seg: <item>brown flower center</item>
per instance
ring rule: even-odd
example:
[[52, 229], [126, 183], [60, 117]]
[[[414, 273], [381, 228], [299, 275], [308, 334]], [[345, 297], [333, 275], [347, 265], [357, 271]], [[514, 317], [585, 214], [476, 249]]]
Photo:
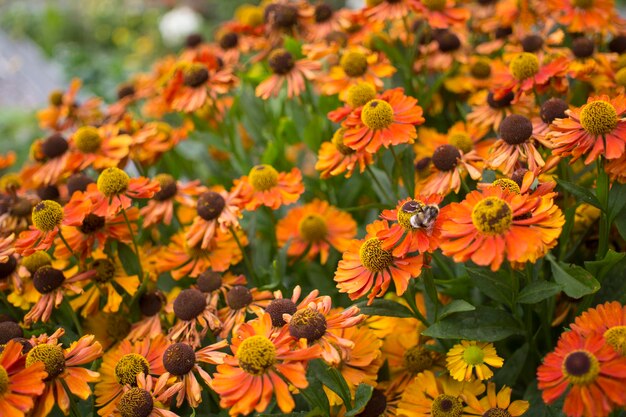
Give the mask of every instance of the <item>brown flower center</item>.
[[48, 137], [41, 145], [41, 150], [44, 155], [48, 158], [55, 158], [60, 156], [64, 154], [67, 150], [69, 146], [66, 140], [61, 134], [55, 133]]
[[52, 292], [58, 288], [62, 285], [65, 279], [63, 272], [50, 266], [42, 266], [34, 273], [33, 278], [33, 284], [35, 288], [39, 293], [43, 294], [47, 294]]
[[226, 300], [229, 307], [233, 310], [239, 310], [244, 308], [251, 304], [253, 300], [253, 296], [249, 289], [241, 285], [237, 285], [230, 289], [226, 295]]
[[225, 206], [225, 201], [221, 194], [213, 191], [209, 191], [200, 195], [198, 199], [197, 206], [197, 212], [200, 217], [207, 221], [213, 220], [219, 217], [223, 210]]
[[327, 327], [327, 323], [325, 318], [321, 313], [314, 309], [308, 307], [297, 311], [293, 315], [289, 325], [289, 329], [291, 336], [297, 339], [304, 338], [310, 343], [312, 343], [318, 340], [325, 334]]
[[166, 370], [172, 374], [178, 376], [182, 376], [187, 374], [193, 369], [196, 362], [195, 353], [192, 347], [185, 343], [175, 343], [166, 349], [163, 355], [163, 363]]
[[195, 289], [184, 289], [176, 298], [173, 305], [173, 309], [176, 316], [179, 320], [189, 321], [200, 315], [206, 307], [206, 298], [203, 293]]
[[529, 119], [521, 115], [513, 114], [506, 117], [500, 124], [500, 136], [505, 142], [511, 145], [519, 145], [529, 140], [533, 132], [533, 127], [532, 123]]
[[292, 315], [297, 312], [297, 308], [295, 304], [291, 299], [280, 298], [271, 301], [269, 305], [266, 307], [265, 312], [271, 316], [273, 327], [283, 327], [286, 323], [283, 318], [283, 314], [287, 314]]
[[458, 148], [454, 146], [449, 144], [445, 144], [438, 147], [434, 152], [432, 157], [432, 161], [435, 167], [440, 171], [451, 171], [458, 165], [461, 155]]

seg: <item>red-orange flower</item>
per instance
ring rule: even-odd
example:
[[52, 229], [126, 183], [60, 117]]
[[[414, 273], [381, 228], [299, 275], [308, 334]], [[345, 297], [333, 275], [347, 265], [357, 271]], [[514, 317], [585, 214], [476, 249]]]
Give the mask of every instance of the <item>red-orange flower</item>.
[[420, 275], [423, 263], [423, 255], [410, 255], [402, 258], [394, 256], [391, 251], [382, 249], [382, 241], [376, 237], [378, 233], [389, 227], [386, 221], [377, 221], [367, 226], [367, 234], [364, 240], [353, 240], [340, 261], [334, 277], [340, 292], [347, 293], [352, 300], [358, 299], [368, 293], [369, 304], [373, 303], [374, 297], [383, 297], [392, 281], [395, 285], [397, 294], [401, 295], [406, 291], [410, 279], [415, 278]]
[[26, 359], [27, 368], [42, 361], [48, 374], [42, 395], [33, 412], [34, 417], [47, 417], [55, 404], [61, 409], [64, 414], [68, 414], [70, 407], [70, 395], [75, 395], [85, 401], [92, 393], [89, 384], [98, 380], [101, 375], [82, 366], [93, 361], [102, 355], [102, 348], [99, 342], [95, 341], [93, 335], [87, 335], [72, 343], [69, 348], [63, 349], [58, 340], [64, 333], [63, 329], [59, 329], [51, 338], [43, 338], [41, 343], [36, 343], [28, 353]]
[[605, 303], [589, 309], [576, 318], [571, 328], [584, 336], [594, 332], [603, 335], [605, 342], [611, 346], [622, 356], [626, 356], [626, 307], [616, 301]]
[[311, 260], [320, 255], [320, 261], [323, 265], [328, 257], [329, 251], [331, 246], [339, 251], [343, 251], [348, 243], [356, 234], [357, 226], [351, 215], [332, 206], [325, 201], [315, 199], [311, 203], [291, 209], [285, 218], [281, 219], [276, 226], [277, 240], [280, 248], [288, 244], [287, 254], [292, 257], [306, 256], [306, 258]]
[[314, 168], [320, 172], [320, 176], [323, 180], [332, 176], [337, 176], [345, 173], [345, 178], [350, 178], [358, 166], [360, 174], [364, 172], [367, 166], [373, 164], [373, 155], [365, 150], [357, 151], [349, 147], [344, 144], [344, 136], [346, 129], [342, 127], [335, 132], [331, 141], [322, 143], [318, 153], [318, 160]]
[[274, 393], [278, 407], [285, 413], [291, 412], [295, 406], [288, 384], [300, 389], [306, 388], [308, 384], [306, 377], [306, 361], [319, 357], [320, 346], [307, 347], [302, 343], [294, 347], [294, 340], [289, 334], [288, 327], [283, 327], [277, 332], [268, 313], [258, 319], [242, 324], [232, 341], [231, 348], [233, 355], [226, 356], [223, 364], [217, 366], [217, 371], [214, 375], [212, 387], [220, 396], [220, 407], [230, 407], [229, 414], [233, 416], [250, 414], [253, 410], [264, 412], [269, 404]]
[[428, 22], [429, 26], [435, 29], [445, 29], [453, 25], [456, 26], [462, 25], [470, 18], [470, 11], [466, 8], [456, 8], [454, 0], [423, 0], [415, 3], [415, 7], [418, 12], [418, 15]]
[[97, 192], [94, 190], [92, 199], [94, 202], [92, 213], [100, 216], [113, 215], [130, 207], [133, 199], [145, 199], [153, 197], [155, 193], [160, 190], [160, 184], [157, 182], [144, 177], [130, 178], [127, 173], [120, 169], [115, 167], [110, 167], [101, 172], [97, 181]]
[[348, 117], [344, 123], [345, 130], [343, 138], [343, 144], [358, 151], [364, 149], [368, 152], [375, 153], [383, 146], [387, 148], [392, 145], [407, 143], [413, 143], [417, 135], [414, 125], [424, 123], [423, 112], [422, 108], [417, 105], [417, 99], [404, 95], [401, 87], [384, 92], [375, 99], [369, 101], [362, 107], [357, 109]]
[[441, 232], [441, 227], [444, 217], [440, 215], [439, 205], [444, 197], [438, 194], [427, 196], [418, 196], [414, 199], [408, 198], [399, 202], [394, 210], [384, 210], [380, 217], [390, 222], [396, 222], [391, 227], [380, 230], [376, 237], [381, 240], [381, 248], [391, 252], [393, 256], [402, 257], [409, 253], [418, 252], [422, 253], [433, 251], [438, 248]]
[[589, 97], [587, 103], [579, 108], [564, 111], [570, 117], [563, 119], [553, 120], [552, 131], [545, 137], [553, 143], [553, 154], [561, 156], [572, 156], [574, 161], [587, 154], [584, 163], [589, 164], [601, 156], [607, 159], [618, 159], [626, 152], [626, 121], [624, 117], [626, 113], [626, 96], [620, 95], [612, 99], [605, 95], [593, 97]]
[[569, 416], [576, 417], [605, 417], [615, 409], [626, 405], [626, 357], [621, 357], [611, 346], [606, 343], [601, 335], [594, 333], [583, 336], [574, 330], [562, 334], [555, 350], [546, 356], [543, 363], [537, 370], [538, 387], [542, 392], [542, 399], [549, 404], [553, 403], [567, 391], [563, 407], [563, 411]]
[[0, 395], [0, 414], [4, 417], [24, 417], [34, 406], [36, 398], [43, 393], [45, 386], [44, 380], [48, 375], [45, 369], [45, 364], [41, 362], [35, 363], [28, 367], [25, 367], [25, 357], [22, 353], [23, 345], [17, 341], [11, 339], [4, 347], [0, 357], [0, 388], [2, 388]]
[[298, 168], [294, 168], [289, 172], [279, 172], [270, 165], [258, 165], [253, 167], [248, 175], [234, 181], [234, 187], [240, 187], [240, 194], [242, 202], [246, 210], [254, 210], [261, 206], [266, 206], [275, 210], [281, 206], [291, 204], [297, 201], [304, 191], [304, 187], [302, 181], [302, 174]]
[[277, 96], [285, 82], [287, 83], [287, 98], [298, 97], [305, 90], [307, 81], [315, 79], [317, 71], [321, 70], [321, 63], [306, 59], [295, 60], [292, 54], [284, 49], [276, 49], [268, 56], [268, 63], [273, 73], [270, 77], [260, 83], [255, 90], [255, 95], [265, 100], [273, 96]]
[[450, 204], [442, 209], [446, 217], [442, 227], [442, 240], [440, 246], [446, 256], [452, 256], [455, 262], [465, 262], [471, 259], [476, 264], [485, 266], [490, 265], [492, 270], [497, 270], [505, 258], [512, 262], [535, 262], [557, 244], [564, 222], [563, 212], [553, 202], [554, 192], [541, 196], [536, 196], [506, 191], [497, 185], [480, 191], [474, 191], [468, 194], [463, 202]]

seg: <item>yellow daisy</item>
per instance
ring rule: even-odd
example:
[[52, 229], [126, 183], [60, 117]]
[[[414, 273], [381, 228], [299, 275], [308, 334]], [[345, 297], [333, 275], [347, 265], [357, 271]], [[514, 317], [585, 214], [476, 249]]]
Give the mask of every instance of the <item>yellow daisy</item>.
[[489, 382], [487, 388], [487, 393], [479, 400], [476, 396], [469, 392], [464, 394], [464, 398], [467, 405], [465, 409], [466, 414], [473, 416], [505, 416], [518, 417], [526, 413], [529, 407], [529, 401], [517, 400], [512, 402], [510, 400], [512, 389], [504, 385], [496, 395], [496, 387], [494, 383]]
[[502, 367], [504, 360], [497, 355], [495, 347], [490, 343], [464, 340], [457, 344], [450, 349], [447, 354], [447, 367], [452, 377], [458, 381], [468, 381], [472, 379], [475, 369], [475, 376], [480, 380], [490, 379], [494, 374], [487, 365], [497, 368]]

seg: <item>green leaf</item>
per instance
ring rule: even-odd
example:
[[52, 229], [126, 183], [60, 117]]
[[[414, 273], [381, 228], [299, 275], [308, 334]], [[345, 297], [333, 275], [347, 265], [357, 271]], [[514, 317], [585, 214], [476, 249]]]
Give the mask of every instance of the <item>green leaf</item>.
[[520, 374], [526, 365], [526, 361], [529, 350], [529, 344], [525, 343], [518, 349], [505, 361], [504, 366], [495, 372], [493, 382], [500, 386], [501, 385], [514, 386]]
[[560, 179], [557, 179], [557, 182], [560, 187], [577, 197], [581, 201], [592, 205], [598, 208], [602, 208], [600, 202], [592, 192], [588, 189], [577, 184]]
[[309, 384], [306, 389], [301, 389], [300, 392], [305, 399], [309, 404], [312, 410], [318, 409], [321, 415], [329, 416], [329, 412], [330, 406], [327, 397], [320, 380], [316, 378], [312, 375], [311, 369], [309, 369], [309, 379], [308, 377]]
[[551, 264], [552, 273], [556, 282], [562, 286], [565, 293], [570, 297], [577, 299], [589, 294], [597, 292], [600, 288], [600, 284], [591, 274], [591, 273], [579, 266], [573, 265], [568, 265], [562, 262], [558, 262], [551, 256], [547, 258]]
[[562, 291], [561, 285], [547, 281], [536, 281], [525, 287], [519, 294], [517, 298], [517, 302], [525, 304], [533, 304], [556, 295]]
[[321, 383], [337, 394], [342, 400], [347, 409], [351, 409], [351, 394], [347, 383], [340, 372], [336, 368], [329, 366], [321, 360], [317, 359], [310, 362], [309, 366], [313, 376], [321, 381]]
[[360, 302], [356, 304], [363, 314], [371, 316], [382, 316], [406, 318], [413, 317], [412, 312], [405, 306], [391, 300], [383, 299], [374, 299], [371, 305], [367, 306], [367, 301]]
[[616, 218], [626, 205], [626, 184], [622, 184], [617, 182], [614, 182], [609, 191], [607, 214], [610, 222], [612, 223], [615, 218]]
[[473, 311], [477, 308], [472, 305], [464, 300], [454, 300], [448, 304], [444, 306], [438, 319], [439, 321], [445, 318], [454, 313], [469, 311]]
[[463, 339], [490, 342], [502, 340], [512, 335], [521, 334], [522, 330], [519, 326], [518, 322], [507, 312], [499, 309], [481, 306], [472, 311], [451, 314], [450, 316], [434, 324], [422, 332], [423, 335], [443, 339]]
[[370, 166], [371, 173], [373, 174], [377, 181], [373, 183], [372, 186], [376, 194], [381, 201], [382, 202], [389, 202], [390, 196], [388, 195], [393, 194], [393, 188], [388, 176], [386, 175], [384, 171], [380, 169], [373, 166]]
[[355, 403], [353, 408], [345, 414], [346, 417], [350, 417], [354, 416], [358, 414], [365, 408], [369, 401], [372, 395], [373, 391], [373, 386], [367, 384], [361, 383], [357, 387], [355, 395]]
[[503, 272], [495, 273], [489, 270], [483, 269], [466, 267], [468, 274], [472, 279], [472, 283], [482, 292], [493, 300], [498, 301], [508, 306], [512, 307], [513, 303], [513, 289], [511, 285], [509, 277]]
[[138, 260], [136, 255], [132, 249], [127, 245], [121, 242], [117, 242], [117, 252], [124, 269], [128, 275], [138, 275], [140, 270]]
[[623, 259], [626, 255], [624, 252], [618, 253], [611, 249], [607, 253], [603, 259], [598, 261], [585, 261], [585, 268], [597, 279], [601, 281], [608, 272]]

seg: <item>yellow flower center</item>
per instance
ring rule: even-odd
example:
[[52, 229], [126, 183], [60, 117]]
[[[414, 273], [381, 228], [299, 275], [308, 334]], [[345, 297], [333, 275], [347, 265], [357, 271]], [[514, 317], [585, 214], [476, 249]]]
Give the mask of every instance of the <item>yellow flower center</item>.
[[576, 7], [584, 9], [588, 9], [592, 7], [594, 4], [594, 0], [573, 0], [573, 5]]
[[374, 99], [376, 95], [376, 91], [374, 87], [371, 83], [365, 82], [360, 82], [348, 88], [346, 101], [350, 107], [355, 108], [365, 105], [369, 101]]
[[436, 11], [440, 11], [444, 9], [446, 5], [447, 0], [422, 0], [422, 3], [430, 10]]
[[335, 146], [338, 151], [343, 155], [349, 155], [354, 153], [357, 151], [345, 145], [344, 146], [343, 137], [346, 130], [345, 128], [341, 127], [333, 134], [332, 142]]
[[615, 107], [607, 101], [600, 100], [588, 103], [583, 108], [580, 114], [580, 122], [583, 128], [588, 132], [596, 136], [603, 135], [612, 131], [617, 126], [618, 118]]
[[3, 366], [0, 365], [0, 395], [4, 394], [8, 389], [9, 385], [9, 378], [8, 374], [6, 370]]
[[295, 312], [289, 324], [289, 329], [291, 336], [297, 339], [305, 338], [310, 344], [318, 340], [326, 333], [327, 325], [326, 318], [317, 310], [308, 307]]
[[375, 99], [366, 103], [361, 112], [361, 120], [367, 127], [374, 130], [378, 130], [386, 128], [393, 123], [394, 115], [393, 109], [389, 103], [383, 100]]
[[43, 200], [34, 207], [32, 211], [32, 221], [34, 226], [39, 230], [43, 232], [48, 232], [53, 230], [61, 224], [64, 216], [62, 206], [57, 202], [50, 200]]
[[615, 350], [623, 356], [626, 356], [626, 326], [614, 326], [609, 329], [604, 333], [604, 337], [607, 343], [612, 346]]
[[359, 253], [360, 259], [363, 266], [372, 272], [378, 272], [382, 271], [388, 267], [393, 263], [393, 258], [392, 253], [381, 248], [381, 241], [376, 238], [371, 238], [362, 243]]
[[359, 77], [365, 74], [367, 70], [368, 66], [367, 58], [364, 54], [355, 51], [351, 51], [343, 55], [340, 61], [340, 65], [345, 72], [349, 77]]
[[405, 352], [403, 356], [405, 368], [412, 374], [417, 374], [426, 370], [430, 368], [433, 364], [433, 358], [429, 350], [422, 345], [419, 344], [412, 347]]
[[244, 4], [236, 9], [235, 14], [235, 18], [240, 22], [245, 25], [252, 26], [257, 26], [263, 23], [263, 12], [262, 8], [248, 4]]
[[365, 3], [367, 7], [372, 7], [381, 4], [381, 3], [386, 0], [366, 0]]
[[249, 174], [249, 179], [250, 183], [256, 191], [265, 191], [270, 189], [276, 186], [278, 182], [278, 172], [273, 167], [269, 165], [264, 164], [262, 165], [258, 165], [252, 168]]
[[299, 233], [301, 237], [305, 240], [309, 242], [317, 242], [322, 240], [326, 237], [328, 230], [327, 224], [323, 217], [319, 215], [314, 213], [310, 213], [302, 218], [298, 226]]
[[477, 203], [472, 212], [472, 221], [475, 227], [484, 234], [493, 235], [501, 234], [510, 228], [513, 218], [512, 211], [509, 205], [502, 199], [495, 197], [488, 197]]
[[526, 52], [522, 52], [515, 56], [510, 63], [509, 68], [513, 76], [518, 80], [523, 80], [533, 76], [538, 72], [539, 68], [539, 61], [536, 55]]
[[600, 371], [599, 360], [592, 354], [585, 350], [577, 350], [569, 353], [564, 359], [562, 367], [562, 371], [569, 382], [575, 385], [587, 385], [594, 382]]
[[401, 208], [397, 212], [397, 220], [400, 225], [405, 229], [410, 230], [416, 229], [411, 222], [411, 218], [419, 213], [423, 213], [425, 205], [421, 202], [416, 200], [409, 200], [403, 204]]
[[493, 186], [497, 186], [501, 188], [503, 190], [511, 192], [515, 194], [520, 194], [521, 192], [520, 186], [514, 181], [512, 179], [506, 178], [502, 178], [495, 180], [492, 184]]
[[51, 259], [50, 255], [46, 252], [42, 251], [37, 251], [32, 254], [28, 256], [21, 259], [21, 264], [33, 275], [40, 267], [47, 266], [51, 265]]
[[41, 344], [32, 348], [28, 353], [26, 360], [26, 367], [32, 366], [35, 362], [44, 362], [45, 370], [48, 374], [47, 380], [51, 380], [63, 372], [65, 368], [65, 359], [62, 348], [56, 345], [45, 344]]
[[110, 167], [101, 172], [97, 181], [97, 187], [100, 192], [107, 197], [110, 197], [121, 194], [127, 190], [131, 178], [121, 169], [114, 167]]
[[442, 394], [435, 398], [431, 406], [431, 413], [432, 417], [459, 417], [463, 415], [463, 404], [461, 400], [455, 397], [446, 394]]
[[466, 363], [470, 365], [478, 365], [483, 363], [485, 354], [483, 350], [479, 346], [472, 345], [465, 349], [463, 354], [463, 358]]
[[74, 136], [74, 140], [77, 147], [81, 152], [88, 153], [93, 153], [99, 150], [102, 142], [102, 139], [99, 133], [97, 128], [90, 126], [84, 126], [79, 128], [76, 132]]
[[254, 335], [242, 341], [237, 351], [236, 355], [240, 367], [247, 373], [258, 376], [263, 374], [276, 363], [276, 348], [272, 342], [266, 337], [259, 335]]
[[622, 86], [626, 86], [626, 68], [622, 68], [616, 73], [615, 78], [615, 79], [618, 85]]
[[133, 387], [122, 395], [118, 404], [117, 407], [122, 417], [147, 417], [152, 413], [154, 406], [154, 400], [149, 392], [141, 388]]
[[0, 177], [0, 191], [7, 193], [11, 190], [19, 189], [22, 183], [19, 174], [15, 173], [8, 173]]
[[131, 353], [123, 356], [118, 362], [115, 367], [115, 375], [118, 383], [122, 385], [128, 385], [135, 386], [137, 382], [136, 377], [142, 372], [147, 375], [150, 371], [150, 365], [146, 358], [139, 354], [135, 353]]
[[465, 132], [454, 132], [449, 135], [448, 140], [449, 143], [459, 149], [465, 153], [470, 152], [473, 148], [473, 142], [469, 135]]
[[107, 259], [98, 259], [93, 262], [92, 268], [96, 270], [96, 275], [94, 279], [100, 283], [105, 283], [110, 281], [114, 278], [116, 270], [114, 263]]

